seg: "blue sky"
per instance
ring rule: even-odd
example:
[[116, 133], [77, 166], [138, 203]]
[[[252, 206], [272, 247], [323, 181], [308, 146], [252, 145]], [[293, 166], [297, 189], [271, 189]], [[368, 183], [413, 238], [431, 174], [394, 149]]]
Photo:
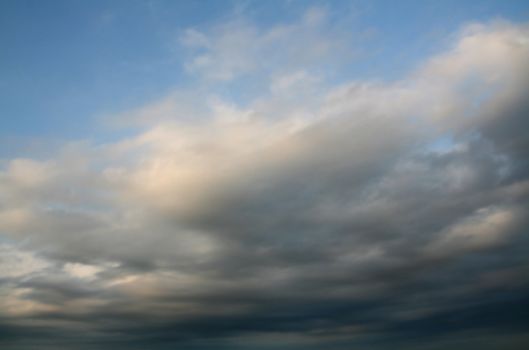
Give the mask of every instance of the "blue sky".
[[0, 1], [0, 348], [14, 350], [168, 349], [439, 350], [515, 350], [528, 347], [529, 258], [529, 1], [212, 1], [36, 1]]
[[[178, 37], [188, 28], [206, 29], [234, 17], [243, 17], [262, 29], [295, 20], [310, 6], [328, 7], [333, 22], [342, 22], [342, 28], [363, 53], [339, 67], [339, 79], [395, 79], [412, 69], [419, 60], [446, 45], [446, 37], [468, 21], [487, 21], [498, 17], [517, 22], [525, 20], [529, 11], [529, 4], [525, 1], [336, 1], [329, 3], [322, 1], [154, 1], [2, 1], [0, 15], [2, 51], [0, 65], [2, 79], [0, 97], [2, 129], [0, 139], [35, 136], [54, 139], [84, 138], [95, 139], [112, 137], [112, 133], [101, 126], [101, 116], [131, 109], [163, 96], [172, 90], [195, 84], [196, 77], [182, 69], [188, 51], [179, 44]], [[220, 86], [212, 84], [211, 89], [219, 89], [229, 98], [238, 99], [246, 89], [243, 83]]]

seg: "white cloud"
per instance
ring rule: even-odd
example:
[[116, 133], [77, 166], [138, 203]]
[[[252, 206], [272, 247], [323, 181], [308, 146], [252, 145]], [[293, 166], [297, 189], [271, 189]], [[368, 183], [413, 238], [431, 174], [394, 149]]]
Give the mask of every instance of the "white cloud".
[[0, 278], [9, 278], [22, 277], [39, 272], [50, 266], [48, 262], [36, 256], [31, 252], [18, 249], [14, 246], [6, 244], [0, 244]]
[[98, 272], [102, 271], [102, 267], [84, 264], [78, 263], [67, 263], [63, 268], [65, 272], [69, 274], [74, 277], [84, 279], [93, 279]]
[[252, 23], [239, 17], [229, 22], [223, 23], [215, 27], [206, 33], [193, 29], [186, 30], [181, 38], [181, 44], [195, 51], [190, 60], [185, 65], [188, 71], [210, 81], [229, 81], [247, 75], [258, 73], [270, 74], [275, 71], [281, 72], [298, 70], [303, 67], [309, 68], [319, 66], [323, 61], [326, 65], [353, 58], [356, 49], [350, 45], [350, 37], [346, 40], [343, 32], [336, 30], [328, 17], [327, 11], [323, 8], [309, 8], [298, 21], [290, 24], [278, 24], [265, 30], [259, 28]]

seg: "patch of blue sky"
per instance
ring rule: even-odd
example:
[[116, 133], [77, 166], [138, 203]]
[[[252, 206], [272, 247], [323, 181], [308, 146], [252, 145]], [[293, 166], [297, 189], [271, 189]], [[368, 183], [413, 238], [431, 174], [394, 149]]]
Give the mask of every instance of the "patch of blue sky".
[[[6, 1], [0, 3], [0, 41], [2, 45], [0, 56], [0, 139], [35, 137], [54, 139], [88, 139], [104, 141], [122, 137], [124, 131], [101, 127], [101, 116], [133, 109], [163, 97], [175, 89], [184, 89], [197, 83], [197, 77], [183, 67], [189, 51], [177, 42], [183, 31], [189, 27], [207, 31], [219, 23], [229, 21], [238, 16], [246, 19], [261, 30], [298, 20], [307, 9], [314, 6], [328, 9], [330, 22], [357, 45], [359, 54], [335, 67], [332, 62], [321, 62], [320, 71], [330, 70], [327, 83], [331, 85], [353, 80], [393, 80], [401, 78], [432, 52], [443, 50], [447, 34], [456, 31], [463, 23], [503, 18], [514, 22], [527, 20], [529, 1], [331, 1], [165, 1], [161, 0], [139, 1]], [[208, 87], [212, 92], [237, 103], [249, 101], [259, 95], [266, 85], [261, 80], [263, 76], [256, 75], [221, 83], [213, 83]]]
[[424, 149], [425, 152], [430, 152], [442, 154], [442, 153], [446, 153], [453, 149], [455, 142], [453, 136], [449, 134], [445, 134], [437, 138], [432, 142], [427, 145]]

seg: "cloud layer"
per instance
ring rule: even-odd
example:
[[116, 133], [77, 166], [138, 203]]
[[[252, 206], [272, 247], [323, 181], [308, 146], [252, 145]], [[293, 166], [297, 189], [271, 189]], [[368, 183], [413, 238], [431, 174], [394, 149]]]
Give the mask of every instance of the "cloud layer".
[[[51, 159], [18, 158], [7, 161], [0, 174], [0, 343], [17, 350], [38, 345], [40, 349], [137, 348], [302, 348], [349, 349], [353, 346], [419, 348], [514, 348], [527, 342], [528, 276], [529, 122], [529, 27], [505, 23], [473, 24], [461, 31], [450, 49], [429, 59], [404, 79], [392, 82], [358, 81], [331, 85], [313, 62], [328, 62], [342, 43], [321, 38], [325, 11], [310, 10], [299, 23], [263, 32], [238, 20], [215, 29], [215, 34], [189, 29], [181, 41], [192, 49], [187, 69], [204, 81], [232, 81], [246, 75], [264, 74], [268, 91], [247, 103], [236, 104], [211, 95], [176, 92], [158, 102], [119, 117], [142, 125], [143, 130], [133, 137], [106, 144], [68, 143]], [[258, 64], [261, 56], [274, 57], [284, 69], [270, 71]], [[303, 38], [294, 46], [289, 44], [295, 36]], [[277, 49], [283, 53], [270, 56], [269, 51]], [[302, 55], [307, 61], [291, 62]]]

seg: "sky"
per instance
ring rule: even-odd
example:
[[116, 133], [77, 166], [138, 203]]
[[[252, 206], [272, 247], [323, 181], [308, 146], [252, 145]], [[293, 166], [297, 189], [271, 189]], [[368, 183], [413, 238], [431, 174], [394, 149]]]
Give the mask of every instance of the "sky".
[[12, 350], [162, 349], [311, 350], [457, 349], [518, 350], [529, 346], [529, 2], [512, 0], [381, 1], [163, 1], [0, 0], [0, 348]]

